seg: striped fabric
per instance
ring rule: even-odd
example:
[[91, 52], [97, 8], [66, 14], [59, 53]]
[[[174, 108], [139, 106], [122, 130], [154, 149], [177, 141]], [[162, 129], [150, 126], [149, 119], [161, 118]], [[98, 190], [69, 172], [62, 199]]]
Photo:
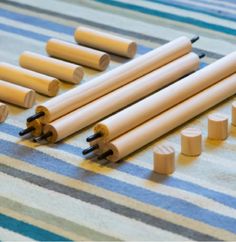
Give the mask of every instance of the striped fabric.
[[[10, 106], [10, 116], [4, 124], [0, 124], [0, 210], [0, 241], [9, 240], [30, 241], [34, 240], [53, 241], [81, 240], [94, 241], [134, 240], [139, 241], [181, 241], [190, 240], [203, 241], [236, 241], [236, 127], [231, 127], [231, 136], [224, 142], [209, 141], [204, 137], [204, 152], [200, 157], [192, 158], [180, 155], [179, 130], [188, 126], [201, 128], [206, 138], [207, 116], [211, 111], [218, 111], [230, 116], [231, 104], [235, 96], [128, 157], [124, 161], [114, 164], [96, 161], [92, 156], [85, 160], [81, 152], [87, 145], [84, 139], [92, 132], [91, 127], [55, 145], [43, 145], [35, 144], [26, 139], [21, 140], [18, 136], [19, 130], [25, 127], [25, 118], [34, 112]], [[26, 50], [44, 54], [45, 42], [51, 37], [72, 41], [75, 27], [79, 25], [87, 26], [132, 38], [139, 43], [138, 56], [181, 35], [191, 37], [196, 34], [202, 37], [194, 46], [194, 52], [205, 52], [207, 56], [203, 61], [209, 63], [231, 52], [236, 50], [236, 0], [134, 0], [49, 0], [0, 0], [0, 60], [17, 65], [19, 54]], [[152, 147], [165, 141], [173, 146], [177, 152], [177, 171], [171, 176], [165, 177], [152, 172]], [[86, 68], [85, 82], [101, 73]], [[123, 58], [113, 56], [111, 69], [125, 62]], [[70, 84], [62, 83], [62, 92], [73, 88]], [[46, 101], [46, 97], [37, 95], [37, 104]]]

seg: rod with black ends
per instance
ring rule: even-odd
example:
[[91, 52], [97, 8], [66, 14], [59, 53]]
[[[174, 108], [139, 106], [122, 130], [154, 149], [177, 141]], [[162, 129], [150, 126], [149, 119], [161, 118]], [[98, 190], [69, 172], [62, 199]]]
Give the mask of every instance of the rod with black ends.
[[109, 150], [105, 152], [97, 157], [98, 160], [106, 159], [108, 156], [113, 155], [113, 151], [111, 150]]
[[35, 130], [35, 127], [31, 126], [32, 127], [29, 127], [19, 132], [19, 136], [23, 136]]
[[89, 147], [83, 150], [82, 153], [84, 155], [86, 155], [98, 149], [99, 147], [99, 145], [97, 144], [94, 145]]
[[52, 136], [53, 133], [51, 132], [47, 132], [49, 133], [42, 134], [42, 135], [37, 137], [33, 139], [34, 142], [38, 142], [44, 139], [46, 139], [51, 136]]
[[201, 59], [203, 58], [207, 55], [204, 53], [200, 53], [199, 55], [198, 53], [199, 59]]
[[42, 112], [39, 112], [33, 115], [28, 118], [27, 117], [27, 122], [31, 122], [45, 115], [45, 113], [41, 111]]
[[192, 38], [191, 37], [191, 42], [192, 44], [196, 42], [198, 40], [199, 40], [200, 37], [197, 35], [195, 36]]
[[98, 138], [102, 137], [104, 135], [100, 132], [98, 132], [86, 138], [86, 141], [89, 142], [93, 141]]

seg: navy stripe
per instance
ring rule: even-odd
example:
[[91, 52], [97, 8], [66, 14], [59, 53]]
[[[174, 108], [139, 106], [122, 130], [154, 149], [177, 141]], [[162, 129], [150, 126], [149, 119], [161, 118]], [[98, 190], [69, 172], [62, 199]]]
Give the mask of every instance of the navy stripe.
[[95, 0], [95, 1], [108, 5], [115, 6], [120, 8], [138, 12], [145, 14], [163, 18], [174, 21], [192, 25], [207, 29], [223, 33], [231, 35], [236, 35], [236, 29], [206, 22], [202, 21], [203, 20], [196, 19], [189, 17], [181, 16], [174, 14], [169, 13], [158, 10], [150, 9], [145, 7], [139, 6], [133, 4], [121, 2], [113, 0], [108, 0], [110, 1], [104, 0]]
[[40, 228], [24, 222], [2, 214], [0, 214], [0, 226], [8, 230], [13, 231], [17, 233], [31, 238], [35, 240], [44, 241], [72, 241], [68, 239], [50, 232]]
[[92, 172], [65, 162], [65, 161], [51, 156], [37, 150], [25, 146], [0, 139], [1, 153], [26, 162], [30, 164], [62, 175], [68, 177], [88, 183], [105, 189], [137, 200], [179, 214], [208, 224], [231, 232], [236, 233], [236, 219], [226, 216], [218, 214], [217, 213], [201, 207], [181, 199], [157, 193], [116, 179]]

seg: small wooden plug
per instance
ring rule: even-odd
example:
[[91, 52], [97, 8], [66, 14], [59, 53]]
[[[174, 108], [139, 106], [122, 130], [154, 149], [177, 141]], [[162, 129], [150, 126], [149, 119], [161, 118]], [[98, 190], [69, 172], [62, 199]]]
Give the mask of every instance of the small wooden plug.
[[225, 116], [219, 113], [215, 113], [208, 116], [208, 137], [209, 139], [220, 140], [225, 140], [228, 136], [228, 118]]
[[236, 101], [232, 103], [232, 125], [236, 126]]
[[169, 174], [173, 173], [175, 170], [175, 152], [174, 148], [168, 145], [159, 145], [155, 147], [153, 151], [154, 167], [154, 171], [160, 174], [168, 175]]
[[181, 153], [188, 156], [197, 156], [201, 154], [202, 148], [202, 137], [201, 130], [200, 130], [196, 128], [187, 128], [181, 131]]

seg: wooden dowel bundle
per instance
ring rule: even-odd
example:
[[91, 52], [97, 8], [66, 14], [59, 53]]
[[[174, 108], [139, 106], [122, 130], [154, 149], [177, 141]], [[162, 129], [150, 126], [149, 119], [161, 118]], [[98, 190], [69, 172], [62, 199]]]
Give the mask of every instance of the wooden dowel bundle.
[[80, 44], [97, 49], [105, 51], [122, 56], [130, 58], [133, 58], [136, 53], [137, 47], [136, 43], [134, 41], [124, 38], [116, 36], [112, 34], [106, 33], [89, 28], [85, 27], [78, 27], [75, 32], [74, 35], [75, 40]]
[[10, 83], [0, 80], [0, 100], [5, 102], [9, 103], [22, 107], [27, 108], [31, 108], [33, 105], [34, 104], [36, 95], [34, 91], [30, 89], [20, 86]]
[[137, 127], [117, 138], [108, 143], [107, 144], [107, 151], [98, 158], [106, 158], [109, 160], [114, 162], [119, 160], [137, 150], [182, 124], [198, 115], [217, 104], [228, 98], [236, 93], [236, 74], [233, 74], [225, 79], [179, 104], [156, 117]]
[[1, 62], [0, 65], [0, 79], [22, 86], [32, 89], [39, 93], [49, 96], [54, 96], [58, 93], [59, 87], [59, 81], [56, 79], [52, 77], [28, 70], [24, 68]]
[[111, 140], [119, 136], [162, 112], [184, 100], [190, 97], [221, 80], [235, 72], [236, 72], [236, 52], [234, 52], [217, 61], [194, 73], [190, 75], [162, 90], [121, 111], [118, 113], [100, 122], [96, 125], [94, 129], [96, 133], [102, 134], [104, 140], [107, 141]]
[[46, 49], [47, 53], [51, 56], [54, 57], [81, 65], [93, 68], [102, 71], [106, 69], [109, 64], [110, 60], [110, 58], [108, 54], [107, 53], [96, 50], [89, 48], [60, 40], [55, 39], [51, 39], [47, 42]]
[[29, 121], [39, 116], [42, 123], [48, 123], [102, 96], [134, 80], [166, 64], [190, 52], [192, 47], [191, 41], [186, 37], [181, 37], [149, 52], [148, 53], [126, 63], [88, 82], [42, 104], [37, 107], [36, 110], [37, 115], [29, 118], [28, 121]]
[[200, 61], [198, 56], [194, 53], [190, 53], [154, 71], [100, 98], [64, 116], [45, 126], [44, 133], [48, 133], [51, 132], [51, 136], [46, 139], [51, 142], [56, 142], [70, 135], [120, 109], [136, 101], [161, 88], [196, 70], [199, 66]]
[[25, 51], [20, 55], [19, 62], [20, 66], [27, 69], [47, 75], [48, 75], [67, 82], [76, 84], [80, 82], [82, 80], [84, 73], [82, 67], [74, 64], [45, 56], [31, 52], [27, 51]]
[[0, 102], [0, 123], [4, 122], [6, 119], [8, 115], [8, 108], [6, 104]]

